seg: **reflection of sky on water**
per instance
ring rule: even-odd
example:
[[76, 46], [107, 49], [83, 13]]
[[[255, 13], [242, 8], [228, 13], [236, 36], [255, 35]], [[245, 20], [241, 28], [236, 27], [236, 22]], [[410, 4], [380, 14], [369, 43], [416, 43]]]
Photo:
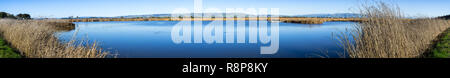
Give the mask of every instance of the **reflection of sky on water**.
[[[159, 58], [199, 58], [210, 57], [214, 58], [229, 57], [248, 57], [253, 58], [257, 57], [266, 58], [298, 58], [319, 57], [315, 54], [323, 54], [323, 52], [328, 51], [331, 57], [338, 57], [335, 53], [343, 51], [338, 46], [332, 36], [332, 32], [338, 33], [353, 25], [355, 23], [347, 22], [327, 22], [323, 24], [304, 24], [284, 23], [280, 23], [280, 47], [278, 52], [273, 55], [263, 55], [259, 54], [260, 47], [266, 44], [248, 44], [250, 43], [240, 44], [235, 43], [231, 44], [205, 44], [207, 43], [199, 44], [174, 44], [171, 39], [171, 29], [178, 21], [129, 21], [127, 22], [80, 22], [76, 23], [78, 32], [77, 35], [78, 38], [84, 38], [87, 36], [89, 40], [95, 40], [100, 42], [102, 47], [109, 50], [119, 52], [119, 57], [136, 57]], [[63, 39], [70, 39], [71, 35], [77, 30], [73, 30], [69, 32], [62, 32], [60, 38]], [[211, 23], [207, 21], [203, 23], [205, 25]], [[248, 21], [247, 23], [247, 33], [248, 35]]]

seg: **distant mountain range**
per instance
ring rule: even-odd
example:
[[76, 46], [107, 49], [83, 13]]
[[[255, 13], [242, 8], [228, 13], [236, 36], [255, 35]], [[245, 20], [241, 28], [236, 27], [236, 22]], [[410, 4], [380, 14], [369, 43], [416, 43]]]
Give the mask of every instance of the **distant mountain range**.
[[[300, 15], [280, 15], [280, 17], [312, 17], [329, 18], [350, 18], [361, 17], [361, 15], [360, 14], [352, 13], [338, 13], [334, 14], [316, 14]], [[171, 14], [150, 14], [148, 15], [134, 15], [122, 16], [117, 16], [119, 17], [130, 18], [145, 17], [143, 18], [148, 17], [146, 18], [151, 17], [171, 17]], [[224, 13], [203, 13], [203, 15], [208, 15], [206, 14], [215, 15], [217, 14], [218, 15], [222, 14], [222, 16], [226, 16], [228, 14]], [[241, 13], [233, 13], [231, 14], [242, 16], [251, 16], [253, 15]], [[195, 13], [191, 13], [190, 16], [194, 16]], [[270, 16], [272, 15], [267, 15]]]
[[[280, 15], [280, 17], [311, 17], [328, 18], [354, 18], [361, 17], [361, 15], [360, 14], [352, 13], [338, 13], [334, 14], [317, 14], [299, 15]], [[170, 17], [173, 15], [171, 14], [147, 14], [145, 15], [129, 15], [125, 16], [107, 17], [77, 17], [80, 18], [143, 18], [160, 17]], [[249, 16], [253, 16], [255, 15], [240, 13], [208, 13], [189, 13], [190, 17], [194, 17], [195, 14], [208, 15], [218, 15], [222, 14], [222, 16], [226, 16], [227, 15], [232, 14], [236, 16], [243, 16], [247, 17]], [[272, 15], [267, 15], [270, 16]]]

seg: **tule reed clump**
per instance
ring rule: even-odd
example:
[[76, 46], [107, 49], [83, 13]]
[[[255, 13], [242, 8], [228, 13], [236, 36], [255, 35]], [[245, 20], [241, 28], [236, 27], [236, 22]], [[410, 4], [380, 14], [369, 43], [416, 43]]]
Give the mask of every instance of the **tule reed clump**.
[[58, 31], [60, 31], [54, 28], [58, 25], [52, 25], [56, 22], [60, 22], [61, 21], [41, 20], [22, 20], [4, 19], [0, 19], [0, 36], [4, 39], [23, 56], [27, 58], [105, 58], [110, 53], [103, 50], [99, 48], [97, 43], [91, 43], [91, 44], [86, 41], [78, 41], [72, 40], [64, 43], [57, 39], [57, 37], [53, 34]]
[[436, 19], [430, 18], [423, 18], [409, 19], [404, 17], [398, 6], [396, 6], [382, 2], [374, 2], [370, 4], [363, 5], [360, 11], [363, 17], [367, 17], [367, 21], [355, 25], [353, 29], [348, 32], [338, 36], [340, 43], [344, 48], [349, 57], [354, 58], [410, 58], [419, 57], [427, 51], [427, 49], [431, 48], [432, 42], [439, 34], [445, 30], [450, 27], [449, 21], [445, 20]]

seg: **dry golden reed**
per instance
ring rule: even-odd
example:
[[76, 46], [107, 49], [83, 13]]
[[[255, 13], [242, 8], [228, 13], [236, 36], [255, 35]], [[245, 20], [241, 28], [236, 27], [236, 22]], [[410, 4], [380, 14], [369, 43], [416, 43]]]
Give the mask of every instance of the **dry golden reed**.
[[431, 47], [433, 39], [434, 39], [442, 32], [446, 29], [450, 27], [449, 21], [437, 19], [430, 18], [426, 18], [406, 19], [398, 7], [393, 5], [382, 2], [374, 2], [373, 4], [363, 5], [361, 9], [361, 13], [367, 17], [367, 21], [357, 24], [354, 29], [349, 32], [339, 36], [340, 40], [340, 44], [345, 48], [346, 52], [352, 58], [409, 58], [420, 57]]
[[59, 40], [58, 41], [57, 37], [53, 34], [58, 31], [53, 24], [48, 22], [57, 22], [59, 21], [41, 20], [20, 20], [4, 19], [0, 19], [0, 31], [1, 37], [3, 37], [6, 41], [10, 43], [12, 47], [19, 51], [21, 55], [30, 58], [106, 58], [109, 52], [102, 51], [102, 49], [98, 47], [97, 43], [89, 44], [88, 42], [84, 41], [77, 42], [73, 40], [63, 43]]

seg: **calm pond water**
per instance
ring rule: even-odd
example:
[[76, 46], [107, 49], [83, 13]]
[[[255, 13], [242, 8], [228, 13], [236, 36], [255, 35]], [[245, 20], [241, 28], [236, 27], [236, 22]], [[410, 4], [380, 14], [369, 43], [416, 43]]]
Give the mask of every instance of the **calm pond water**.
[[[260, 54], [260, 47], [265, 44], [239, 43], [235, 43], [227, 44], [223, 43], [219, 44], [218, 43], [210, 44], [205, 43], [197, 44], [175, 44], [172, 40], [171, 33], [172, 27], [180, 21], [127, 21], [125, 22], [76, 22], [77, 29], [66, 32], [60, 32], [58, 36], [62, 40], [67, 40], [71, 39], [74, 33], [77, 32], [76, 37], [78, 39], [85, 39], [94, 40], [100, 43], [103, 49], [113, 52], [118, 52], [120, 58], [313, 58], [322, 56], [329, 57], [340, 57], [337, 53], [342, 53], [343, 49], [338, 46], [337, 41], [333, 35], [344, 31], [348, 28], [352, 28], [353, 22], [327, 22], [323, 24], [306, 24], [284, 23], [279, 23], [279, 51], [275, 54]], [[204, 21], [204, 26], [212, 21]], [[248, 20], [246, 26], [248, 31]]]

